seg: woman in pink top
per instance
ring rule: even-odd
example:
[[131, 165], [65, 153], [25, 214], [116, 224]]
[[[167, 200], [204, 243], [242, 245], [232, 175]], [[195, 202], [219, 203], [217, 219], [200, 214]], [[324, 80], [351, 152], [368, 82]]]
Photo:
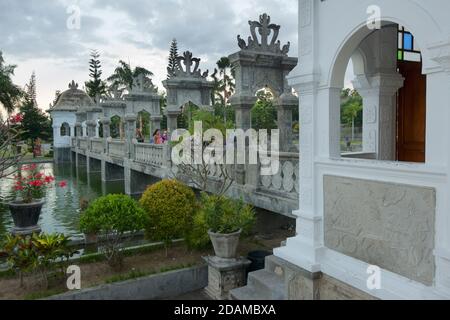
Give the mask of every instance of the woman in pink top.
[[158, 145], [163, 144], [163, 140], [159, 129], [155, 131], [153, 136], [154, 142], [154, 143]]

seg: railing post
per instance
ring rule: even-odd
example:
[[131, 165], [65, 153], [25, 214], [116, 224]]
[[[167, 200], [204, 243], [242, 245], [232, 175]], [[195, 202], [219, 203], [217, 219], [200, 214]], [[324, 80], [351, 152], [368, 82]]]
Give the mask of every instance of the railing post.
[[103, 135], [104, 153], [108, 154], [108, 140], [110, 137], [111, 136], [110, 131], [111, 120], [108, 118], [103, 118], [101, 119], [101, 123], [103, 126]]
[[126, 141], [125, 152], [127, 153], [126, 158], [130, 159], [135, 156], [134, 155], [134, 143], [136, 140], [136, 123], [137, 119], [136, 115], [130, 114], [129, 114], [125, 116], [126, 128], [125, 137], [126, 135]]
[[277, 108], [278, 118], [278, 126], [280, 137], [279, 151], [286, 152], [297, 151], [292, 143], [293, 139], [293, 110], [299, 107], [299, 99], [293, 95], [289, 93], [288, 94], [284, 93], [276, 100], [275, 104]]
[[[231, 105], [235, 108], [236, 112], [236, 128], [241, 129], [245, 131], [251, 129], [251, 110], [258, 99], [254, 96], [242, 94], [236, 94], [230, 99]], [[236, 164], [236, 183], [243, 185], [253, 182], [249, 178], [248, 182], [246, 177], [251, 173], [245, 171], [249, 170], [249, 165]], [[249, 154], [248, 145], [246, 145], [246, 150], [237, 150], [237, 152], [242, 152], [244, 151], [247, 156]]]

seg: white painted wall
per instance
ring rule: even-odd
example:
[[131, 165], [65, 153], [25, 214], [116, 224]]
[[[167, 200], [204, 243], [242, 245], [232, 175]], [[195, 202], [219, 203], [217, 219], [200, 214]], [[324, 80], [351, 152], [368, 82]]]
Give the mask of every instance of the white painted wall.
[[[276, 255], [312, 272], [321, 271], [372, 295], [384, 299], [403, 298], [416, 299], [439, 298], [450, 298], [450, 173], [450, 133], [448, 127], [450, 119], [450, 22], [448, 18], [450, 2], [446, 0], [338, 0], [299, 0], [299, 66], [291, 73], [290, 84], [299, 92], [301, 128], [300, 147], [301, 153], [300, 178], [300, 210], [294, 213], [298, 216], [297, 230], [298, 236], [288, 240], [286, 247], [274, 250]], [[380, 6], [382, 20], [393, 22], [403, 25], [414, 34], [421, 47], [425, 73], [427, 77], [427, 127], [426, 164], [399, 163], [382, 161], [346, 159], [340, 158], [339, 142], [340, 94], [349, 60], [360, 43], [371, 32], [366, 26], [369, 15], [366, 10], [372, 5]], [[370, 291], [366, 285], [368, 264], [325, 248], [323, 229], [323, 175], [333, 175], [393, 183], [399, 183], [436, 188], [437, 194], [436, 231], [436, 275], [434, 287], [428, 287], [387, 271], [382, 271], [382, 290]]]
[[54, 148], [67, 148], [71, 146], [71, 137], [67, 136], [61, 137], [60, 132], [61, 134], [61, 127], [64, 123], [68, 123], [71, 129], [71, 136], [74, 136], [75, 132], [75, 128], [76, 118], [75, 112], [59, 111], [55, 111], [50, 114], [53, 120]]

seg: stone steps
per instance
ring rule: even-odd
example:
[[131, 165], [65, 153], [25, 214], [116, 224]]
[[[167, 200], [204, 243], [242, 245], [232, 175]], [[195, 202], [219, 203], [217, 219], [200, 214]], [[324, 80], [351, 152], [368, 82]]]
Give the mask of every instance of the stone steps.
[[277, 258], [273, 256], [266, 257], [266, 268], [255, 272], [249, 273], [247, 286], [242, 288], [237, 289], [230, 291], [230, 300], [287, 300], [287, 293], [285, 275], [288, 273], [281, 270], [277, 265], [279, 265]]

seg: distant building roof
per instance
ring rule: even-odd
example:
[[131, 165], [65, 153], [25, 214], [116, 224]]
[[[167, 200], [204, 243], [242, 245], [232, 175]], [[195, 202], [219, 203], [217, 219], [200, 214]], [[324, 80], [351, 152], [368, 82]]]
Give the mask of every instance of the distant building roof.
[[95, 105], [94, 101], [88, 96], [86, 92], [78, 89], [78, 85], [73, 80], [69, 85], [69, 90], [63, 92], [59, 96], [54, 106], [53, 106], [47, 111], [49, 112], [60, 111], [77, 112], [79, 109], [96, 106]]

